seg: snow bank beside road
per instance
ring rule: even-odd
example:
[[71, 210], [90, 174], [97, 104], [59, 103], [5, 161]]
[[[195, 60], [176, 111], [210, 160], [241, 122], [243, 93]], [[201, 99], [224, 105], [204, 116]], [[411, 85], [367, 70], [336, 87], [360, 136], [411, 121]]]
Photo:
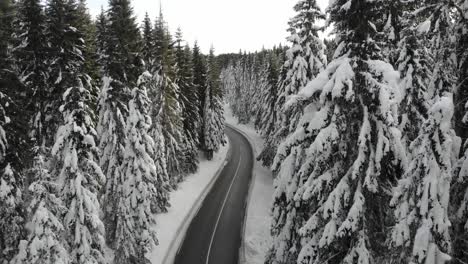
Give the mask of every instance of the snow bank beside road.
[[[271, 170], [263, 166], [255, 161], [253, 179], [248, 203], [242, 245], [240, 261], [241, 264], [264, 264], [265, 256], [271, 244], [270, 228], [271, 218], [270, 210], [273, 193], [273, 180]], [[237, 119], [233, 117], [230, 108], [226, 106], [225, 113], [226, 123], [243, 132], [249, 139], [255, 149], [256, 156], [263, 149], [264, 141], [261, 136], [257, 134], [252, 124], [243, 125], [238, 123]]]
[[224, 146], [216, 153], [211, 161], [204, 159], [200, 161], [198, 173], [187, 176], [185, 181], [181, 183], [176, 191], [171, 192], [170, 197], [170, 202], [171, 206], [167, 213], [160, 214], [156, 215], [156, 219], [157, 223], [156, 227], [157, 236], [159, 243], [148, 257], [152, 264], [161, 264], [172, 263], [175, 256], [188, 226], [209, 190], [214, 182], [216, 177], [224, 166], [227, 158], [229, 146], [229, 140], [228, 143]]

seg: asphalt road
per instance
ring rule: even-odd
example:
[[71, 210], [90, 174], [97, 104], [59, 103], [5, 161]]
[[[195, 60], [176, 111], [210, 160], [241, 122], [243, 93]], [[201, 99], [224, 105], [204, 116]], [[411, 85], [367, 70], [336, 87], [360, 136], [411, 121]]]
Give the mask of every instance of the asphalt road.
[[238, 264], [239, 258], [239, 250], [241, 243], [241, 236], [246, 208], [246, 202], [250, 181], [252, 176], [253, 158], [253, 153], [250, 144], [244, 136], [227, 126], [226, 133], [229, 138], [231, 146], [231, 155], [226, 166], [220, 174], [212, 189], [206, 197], [200, 209], [190, 225], [175, 260], [175, 264]]

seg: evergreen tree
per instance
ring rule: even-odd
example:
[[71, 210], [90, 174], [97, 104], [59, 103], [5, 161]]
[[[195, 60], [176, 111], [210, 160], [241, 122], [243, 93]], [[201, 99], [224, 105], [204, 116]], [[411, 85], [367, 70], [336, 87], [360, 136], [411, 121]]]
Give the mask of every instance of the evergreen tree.
[[[147, 64], [155, 63], [153, 61], [154, 54], [153, 54], [155, 50], [154, 48], [155, 44], [154, 38], [154, 34], [150, 18], [149, 17], [148, 13], [146, 13], [145, 16], [142, 27], [143, 41], [142, 57], [145, 58]], [[146, 68], [150, 67], [148, 64]]]
[[182, 108], [182, 112], [183, 128], [186, 140], [186, 161], [184, 162], [186, 167], [185, 171], [189, 173], [194, 173], [198, 168], [198, 150], [197, 146], [199, 145], [197, 131], [200, 121], [198, 109], [199, 102], [197, 96], [197, 92], [193, 83], [193, 75], [192, 56], [191, 51], [188, 45], [182, 47], [182, 33], [180, 29], [176, 32], [176, 40], [177, 44], [175, 53], [178, 70], [177, 79], [176, 83], [179, 87], [180, 91], [180, 101]]
[[99, 67], [99, 71], [100, 75], [104, 75], [104, 71], [106, 60], [106, 48], [108, 45], [109, 38], [108, 33], [108, 22], [106, 14], [102, 6], [101, 11], [97, 18], [95, 23], [96, 31], [96, 60]]
[[287, 58], [283, 66], [281, 77], [279, 82], [278, 97], [275, 110], [278, 117], [276, 121], [274, 133], [268, 135], [264, 150], [260, 153], [259, 157], [267, 167], [271, 165], [274, 154], [278, 145], [286, 136], [294, 131], [301, 115], [302, 107], [299, 105], [286, 109], [284, 107], [288, 96], [294, 95], [302, 88], [322, 70], [326, 64], [326, 59], [323, 52], [324, 48], [322, 42], [318, 36], [319, 28], [315, 25], [319, 20], [323, 20], [325, 17], [318, 6], [315, 0], [299, 0], [293, 9], [298, 13], [289, 23], [291, 36], [287, 39], [293, 44], [286, 54]]
[[266, 66], [266, 79], [264, 80], [265, 84], [264, 84], [261, 98], [260, 103], [261, 107], [258, 109], [256, 127], [264, 137], [273, 133], [274, 126], [273, 126], [276, 122], [276, 115], [275, 106], [277, 99], [277, 87], [279, 72], [279, 68], [277, 55], [273, 52], [269, 54], [268, 62]]
[[[85, 45], [82, 51], [82, 55], [84, 60], [83, 72], [91, 77], [93, 84], [93, 88], [92, 92], [93, 96], [98, 96], [98, 90], [94, 88], [100, 84], [101, 77], [98, 64], [97, 47], [97, 30], [96, 25], [93, 20], [86, 5], [86, 0], [78, 0], [77, 11], [77, 27], [78, 31], [82, 34]], [[97, 102], [93, 102], [93, 106], [94, 104]]]
[[151, 119], [148, 114], [151, 101], [148, 99], [146, 89], [146, 81], [152, 77], [146, 71], [139, 79], [139, 87], [132, 90], [132, 99], [129, 104], [129, 118], [127, 119], [126, 130], [125, 156], [121, 168], [125, 188], [123, 189], [120, 196], [117, 216], [120, 218], [117, 226], [115, 263], [147, 263], [148, 261], [145, 256], [157, 242], [155, 231], [152, 227], [154, 224], [154, 219], [151, 208], [153, 204], [158, 203], [163, 209], [167, 200], [167, 192], [166, 187], [156, 174], [156, 167], [152, 158], [154, 150], [154, 141], [148, 134], [148, 130], [151, 125]]
[[116, 241], [122, 240], [121, 233], [116, 233], [122, 219], [118, 214], [121, 210], [118, 202], [124, 191], [125, 179], [120, 167], [124, 159], [125, 142], [126, 138], [125, 128], [126, 118], [128, 114], [128, 108], [127, 104], [130, 98], [131, 87], [135, 87], [141, 64], [139, 57], [140, 45], [140, 36], [129, 0], [109, 0], [109, 9], [103, 21], [106, 26], [105, 31], [99, 31], [104, 42], [98, 45], [103, 45], [104, 74], [103, 85], [99, 98], [99, 120], [97, 128], [99, 139], [99, 147], [101, 151], [100, 166], [106, 178], [106, 188], [103, 196], [104, 222], [106, 229], [106, 239], [110, 246], [115, 249]]
[[8, 263], [13, 257], [17, 251], [19, 241], [22, 237], [23, 225], [23, 215], [22, 208], [23, 204], [22, 191], [22, 177], [16, 169], [13, 163], [16, 153], [8, 141], [9, 137], [9, 132], [7, 127], [11, 121], [6, 111], [8, 105], [12, 103], [10, 99], [0, 91], [0, 216], [0, 263]]
[[459, 13], [458, 19], [456, 23], [457, 43], [456, 52], [458, 60], [458, 73], [459, 71], [457, 86], [457, 90], [455, 96], [456, 109], [455, 114], [455, 129], [458, 135], [465, 141], [468, 137], [467, 127], [468, 119], [468, 46], [468, 1], [464, 0], [458, 0], [456, 3]]
[[135, 85], [138, 78], [142, 71], [141, 66], [141, 58], [139, 52], [141, 49], [141, 36], [129, 0], [109, 0], [109, 8], [107, 12], [107, 34], [104, 42], [105, 58], [105, 68], [106, 76], [110, 76], [114, 80], [118, 80], [124, 84]]
[[221, 102], [221, 96], [222, 98], [219, 76], [219, 72], [213, 48], [211, 48], [208, 61], [208, 84], [205, 93], [205, 106], [203, 118], [204, 137], [204, 141], [202, 146], [209, 160], [211, 160], [214, 152], [218, 151], [221, 144], [225, 145], [224, 134], [224, 115], [223, 106]]
[[31, 200], [27, 208], [29, 217], [27, 225], [30, 229], [26, 240], [21, 241], [19, 248], [19, 252], [13, 260], [11, 264], [27, 264], [31, 263], [44, 264], [60, 264], [71, 263], [66, 239], [65, 238], [65, 231], [60, 216], [64, 214], [66, 210], [62, 200], [58, 194], [60, 189], [55, 178], [53, 178], [47, 169], [48, 165], [41, 154], [46, 151], [36, 148], [34, 157], [33, 167], [30, 172], [35, 176], [34, 181], [29, 187]]
[[[71, 263], [105, 263], [104, 252], [104, 226], [99, 217], [100, 207], [98, 200], [98, 195], [105, 178], [97, 162], [98, 152], [95, 142], [97, 135], [93, 127], [93, 114], [90, 107], [91, 95], [88, 88], [83, 85], [81, 78], [75, 78], [76, 84], [64, 92], [64, 103], [60, 109], [63, 114], [64, 123], [58, 130], [55, 143], [52, 152], [56, 166], [51, 173], [57, 175], [60, 191], [60, 196], [67, 211], [64, 214], [63, 223], [69, 248]], [[90, 81], [88, 78], [86, 86], [91, 87]]]
[[39, 146], [45, 144], [46, 131], [47, 127], [46, 122], [46, 106], [49, 91], [47, 82], [49, 77], [47, 61], [47, 55], [48, 47], [45, 34], [46, 30], [46, 20], [41, 1], [37, 0], [22, 0], [18, 2], [18, 10], [17, 17], [14, 23], [15, 28], [14, 37], [15, 45], [13, 49], [13, 54], [15, 58], [15, 68], [18, 78], [21, 82], [24, 89], [20, 97], [26, 117], [30, 123], [27, 137], [32, 139], [31, 145], [35, 145]]
[[331, 22], [335, 25], [338, 47], [333, 61], [294, 98], [286, 104], [292, 107], [303, 102], [308, 102], [295, 130], [280, 146], [273, 163], [273, 168], [276, 172], [272, 231], [274, 242], [268, 258], [268, 263], [320, 263], [324, 262], [343, 263], [380, 263], [385, 255], [385, 229], [390, 217], [388, 205], [390, 197], [383, 194], [390, 190], [393, 182], [406, 163], [405, 149], [401, 141], [401, 133], [398, 128], [397, 108], [400, 98], [398, 83], [398, 73], [387, 63], [375, 39], [376, 35], [374, 21], [380, 19], [384, 11], [381, 1], [372, 2], [355, 0], [347, 1], [333, 1], [329, 8]]
[[178, 68], [177, 70], [176, 58], [172, 38], [161, 13], [155, 28], [156, 47], [155, 45], [156, 60], [160, 63], [160, 68], [161, 80], [159, 89], [161, 89], [163, 102], [160, 114], [160, 119], [166, 147], [167, 170], [174, 188], [180, 182], [187, 173], [188, 167], [187, 162], [191, 162], [187, 152], [189, 147], [183, 129], [181, 94], [180, 87], [176, 84]]
[[[198, 104], [198, 112], [199, 110], [198, 116], [202, 117], [204, 116], [205, 102], [205, 97], [207, 85], [207, 67], [206, 60], [201, 52], [197, 42], [195, 42], [193, 49], [192, 55], [193, 65], [193, 83], [197, 92]], [[197, 132], [200, 145], [202, 148], [202, 142], [204, 142], [204, 135], [203, 130], [204, 132], [203, 122], [200, 122], [198, 133]]]
[[[400, 255], [403, 261], [410, 260], [416, 263], [443, 263], [449, 260], [452, 249], [450, 234], [449, 205], [449, 193], [455, 159], [458, 155], [459, 144], [454, 131], [450, 126], [454, 111], [452, 95], [454, 84], [452, 75], [455, 69], [455, 62], [452, 58], [453, 43], [450, 39], [451, 27], [451, 8], [449, 3], [429, 0], [423, 2], [423, 7], [419, 9], [422, 22], [417, 27], [418, 33], [426, 35], [434, 58], [434, 65], [427, 91], [423, 90], [418, 93], [427, 92], [425, 99], [430, 107], [429, 115], [425, 121], [422, 130], [416, 130], [419, 136], [411, 143], [409, 167], [399, 183], [391, 203], [396, 206], [395, 214], [397, 222], [392, 234], [392, 239], [396, 246], [409, 246], [411, 251]], [[443, 38], [447, 38], [446, 42], [439, 42]], [[410, 125], [418, 125], [417, 121]]]
[[[48, 137], [48, 142], [53, 142], [55, 134], [61, 122], [61, 115], [59, 108], [62, 103], [62, 96], [66, 89], [74, 85], [75, 78], [76, 74], [81, 73], [84, 61], [83, 52], [84, 48], [83, 35], [78, 29], [78, 6], [76, 0], [50, 0], [46, 9], [47, 21], [47, 25], [46, 36], [50, 44], [49, 52], [47, 58], [49, 62], [48, 81], [48, 86], [50, 89], [46, 103], [48, 116], [46, 126]], [[48, 143], [49, 146], [54, 143]]]

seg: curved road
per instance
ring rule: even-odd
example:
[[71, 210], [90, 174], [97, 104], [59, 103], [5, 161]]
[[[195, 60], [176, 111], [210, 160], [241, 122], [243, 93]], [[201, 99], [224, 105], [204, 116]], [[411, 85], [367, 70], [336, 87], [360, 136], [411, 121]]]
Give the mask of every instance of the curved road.
[[246, 200], [250, 183], [253, 165], [253, 153], [250, 144], [244, 136], [227, 126], [226, 131], [229, 138], [231, 146], [231, 156], [203, 203], [197, 214], [192, 221], [189, 227], [184, 240], [175, 259], [175, 264], [238, 264], [239, 258], [239, 248], [241, 244], [241, 236], [246, 208]]

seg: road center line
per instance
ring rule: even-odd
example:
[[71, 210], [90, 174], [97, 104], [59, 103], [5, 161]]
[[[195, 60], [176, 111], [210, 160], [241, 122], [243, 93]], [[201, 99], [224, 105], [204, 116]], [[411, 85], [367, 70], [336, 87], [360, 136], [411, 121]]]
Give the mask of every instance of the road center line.
[[[232, 187], [234, 182], [237, 177], [239, 168], [242, 160], [242, 156], [240, 154], [239, 158], [239, 162], [234, 176], [231, 182], [227, 193], [224, 200], [218, 216], [217, 219], [211, 238], [209, 246], [206, 260], [206, 264], [209, 264], [209, 261], [212, 244], [216, 233], [220, 218], [222, 214], [226, 203], [230, 193]], [[240, 152], [240, 146], [239, 148], [239, 154]]]

